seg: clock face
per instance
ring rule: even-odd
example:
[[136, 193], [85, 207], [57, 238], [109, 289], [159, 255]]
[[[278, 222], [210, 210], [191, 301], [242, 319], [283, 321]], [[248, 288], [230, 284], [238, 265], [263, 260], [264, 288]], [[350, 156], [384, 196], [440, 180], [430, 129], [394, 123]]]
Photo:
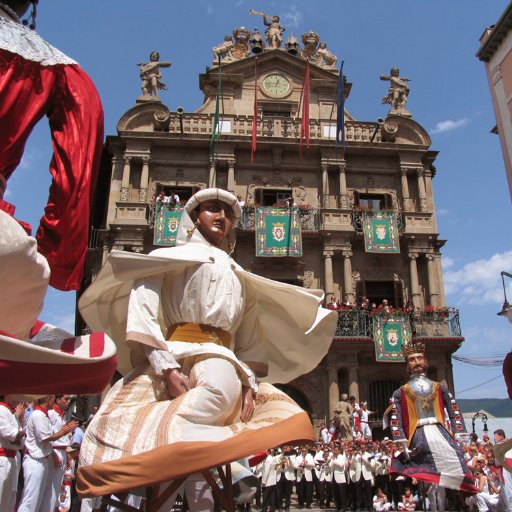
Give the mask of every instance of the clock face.
[[263, 81], [263, 91], [267, 94], [274, 97], [283, 97], [289, 94], [291, 88], [289, 80], [283, 75], [277, 73], [273, 73], [266, 76]]

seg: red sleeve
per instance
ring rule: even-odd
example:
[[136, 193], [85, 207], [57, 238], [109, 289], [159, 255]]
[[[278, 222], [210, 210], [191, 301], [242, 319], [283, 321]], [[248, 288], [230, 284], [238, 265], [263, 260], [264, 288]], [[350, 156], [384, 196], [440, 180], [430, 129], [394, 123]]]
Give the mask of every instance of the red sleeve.
[[49, 168], [53, 178], [48, 202], [37, 233], [38, 249], [47, 259], [51, 269], [50, 284], [59, 290], [74, 290], [79, 289], [86, 257], [89, 220], [92, 197], [99, 168], [103, 139], [103, 112], [99, 96], [91, 80], [78, 65], [61, 65], [47, 114], [49, 119], [54, 152]]

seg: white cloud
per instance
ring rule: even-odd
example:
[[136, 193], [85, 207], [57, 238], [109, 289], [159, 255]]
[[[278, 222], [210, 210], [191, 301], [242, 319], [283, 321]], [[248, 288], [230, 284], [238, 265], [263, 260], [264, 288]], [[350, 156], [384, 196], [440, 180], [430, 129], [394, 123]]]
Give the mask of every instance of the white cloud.
[[449, 270], [447, 269], [452, 268], [455, 263], [455, 260], [452, 258], [448, 256], [443, 256], [442, 261], [442, 266], [444, 271]]
[[467, 118], [456, 120], [447, 120], [439, 122], [433, 130], [430, 130], [432, 134], [442, 133], [456, 129], [466, 125], [468, 122]]
[[[512, 251], [508, 251], [495, 254], [486, 260], [478, 260], [467, 264], [459, 270], [448, 270], [444, 275], [445, 290], [447, 295], [457, 295], [457, 303], [478, 304], [491, 304], [502, 305], [504, 299], [500, 273], [502, 271], [506, 271], [512, 273]], [[512, 279], [506, 278], [505, 279], [508, 300], [512, 299]], [[444, 258], [444, 264], [446, 269], [446, 259], [451, 263], [449, 258]]]
[[287, 26], [291, 28], [298, 28], [303, 20], [303, 13], [297, 10], [296, 6], [292, 4], [290, 11], [286, 13], [283, 17], [285, 21]]
[[214, 13], [214, 9], [212, 4], [208, 4], [207, 9], [207, 14], [212, 15]]
[[449, 210], [441, 208], [437, 210], [437, 215], [440, 216], [444, 216], [449, 214]]

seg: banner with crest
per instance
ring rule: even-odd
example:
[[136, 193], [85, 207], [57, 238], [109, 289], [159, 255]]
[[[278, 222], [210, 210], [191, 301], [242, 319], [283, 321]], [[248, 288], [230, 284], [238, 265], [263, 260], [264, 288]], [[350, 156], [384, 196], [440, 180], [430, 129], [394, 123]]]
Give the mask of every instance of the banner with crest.
[[287, 256], [298, 257], [302, 256], [302, 239], [299, 212], [299, 208], [269, 207], [256, 207], [255, 230], [255, 234], [256, 256], [269, 257], [282, 257]]
[[177, 234], [183, 211], [183, 207], [168, 207], [164, 204], [157, 204], [156, 206], [153, 245], [170, 246], [175, 246]]
[[396, 212], [386, 212], [374, 211], [376, 212], [364, 211], [362, 216], [364, 237], [365, 241], [365, 251], [375, 253], [400, 253], [399, 243], [399, 239], [396, 215]]
[[375, 345], [376, 359], [377, 362], [403, 362], [404, 358], [401, 351], [402, 346], [409, 344], [412, 336], [409, 318], [406, 314], [394, 314], [381, 313], [373, 315], [373, 336]]

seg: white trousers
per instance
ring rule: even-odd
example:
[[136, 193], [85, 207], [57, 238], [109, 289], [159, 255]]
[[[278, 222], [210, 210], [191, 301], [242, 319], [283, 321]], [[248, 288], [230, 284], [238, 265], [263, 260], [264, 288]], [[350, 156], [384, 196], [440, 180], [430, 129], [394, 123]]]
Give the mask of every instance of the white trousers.
[[[201, 473], [196, 473], [189, 476], [179, 489], [162, 505], [158, 512], [169, 512], [172, 508], [176, 500], [178, 494], [184, 498], [186, 495], [188, 506], [190, 512], [209, 512], [213, 511], [214, 503], [212, 492], [209, 486]], [[159, 492], [166, 488], [169, 483], [160, 486]]]
[[436, 484], [432, 484], [428, 490], [427, 494], [430, 504], [430, 508], [431, 512], [444, 512], [445, 508], [445, 504], [446, 494], [445, 488]]
[[51, 482], [49, 478], [49, 464], [53, 464], [53, 460], [49, 457], [37, 460], [25, 454], [23, 461], [24, 481], [24, 488], [18, 512], [53, 512], [52, 501], [52, 489]]
[[53, 508], [57, 506], [59, 502], [61, 488], [66, 466], [67, 458], [67, 453], [63, 450], [56, 450], [59, 457], [61, 461], [57, 468], [51, 459], [48, 470], [49, 474], [48, 478], [51, 486], [51, 500], [53, 504]]
[[479, 492], [479, 493], [470, 497], [467, 501], [468, 504], [476, 506], [479, 512], [495, 512], [498, 508], [499, 495], [492, 495], [488, 493], [484, 492]]
[[16, 497], [18, 478], [20, 467], [20, 457], [19, 453], [14, 457], [0, 456], [0, 511], [12, 512], [14, 509]]

